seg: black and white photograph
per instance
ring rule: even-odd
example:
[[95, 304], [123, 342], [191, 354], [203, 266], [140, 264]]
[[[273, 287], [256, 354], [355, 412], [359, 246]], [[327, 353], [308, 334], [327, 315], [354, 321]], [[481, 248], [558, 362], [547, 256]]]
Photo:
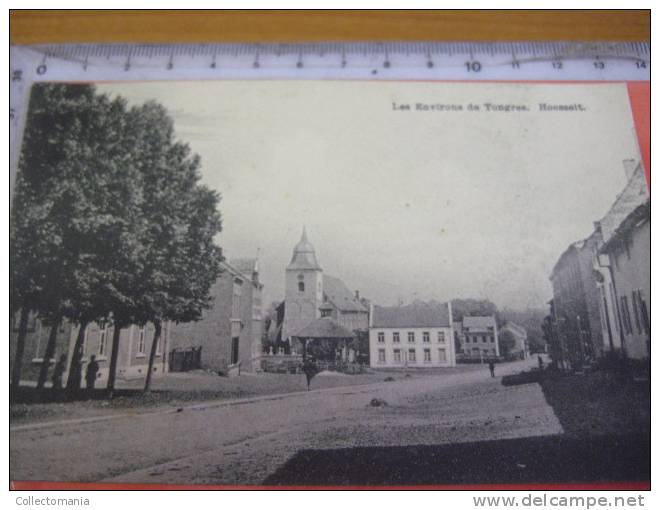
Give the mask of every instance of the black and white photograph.
[[190, 80], [184, 81], [38, 82], [31, 88], [18, 166], [10, 197], [10, 480], [245, 487], [391, 487], [650, 482], [650, 169], [642, 155], [627, 83], [456, 82], [328, 80]]

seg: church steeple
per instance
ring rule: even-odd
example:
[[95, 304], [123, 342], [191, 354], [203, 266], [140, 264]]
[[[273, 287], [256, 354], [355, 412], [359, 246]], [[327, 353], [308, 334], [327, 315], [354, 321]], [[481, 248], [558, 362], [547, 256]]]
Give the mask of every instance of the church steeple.
[[290, 264], [287, 266], [287, 270], [300, 270], [304, 269], [321, 270], [316, 258], [314, 246], [308, 241], [306, 229], [307, 228], [303, 227], [302, 235], [300, 240], [295, 246]]

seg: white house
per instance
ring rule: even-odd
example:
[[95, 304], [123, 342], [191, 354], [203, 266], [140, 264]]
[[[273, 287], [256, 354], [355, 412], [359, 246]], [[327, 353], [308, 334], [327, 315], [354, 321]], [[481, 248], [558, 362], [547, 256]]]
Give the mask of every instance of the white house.
[[483, 359], [491, 357], [497, 357], [500, 355], [497, 323], [494, 316], [464, 316], [462, 323], [462, 334], [460, 337], [461, 349], [464, 355], [468, 357]]
[[499, 333], [500, 339], [505, 333], [510, 333], [515, 343], [511, 349], [509, 354], [514, 354], [526, 359], [529, 355], [529, 352], [527, 342], [527, 331], [521, 326], [515, 323], [508, 321], [501, 329]]
[[374, 368], [417, 367], [442, 367], [455, 366], [456, 359], [453, 336], [451, 303], [428, 303], [416, 302], [411, 305], [391, 307], [372, 306], [370, 316], [369, 340], [370, 356], [370, 366]]

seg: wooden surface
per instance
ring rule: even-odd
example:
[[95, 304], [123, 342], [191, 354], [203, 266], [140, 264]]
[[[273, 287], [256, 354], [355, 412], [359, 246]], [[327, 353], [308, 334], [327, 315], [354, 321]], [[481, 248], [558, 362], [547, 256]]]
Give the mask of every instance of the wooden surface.
[[650, 12], [646, 10], [626, 11], [340, 11], [65, 11], [13, 10], [10, 16], [10, 39], [12, 44], [95, 42], [240, 42], [275, 42], [385, 40], [589, 40], [642, 41], [650, 40]]

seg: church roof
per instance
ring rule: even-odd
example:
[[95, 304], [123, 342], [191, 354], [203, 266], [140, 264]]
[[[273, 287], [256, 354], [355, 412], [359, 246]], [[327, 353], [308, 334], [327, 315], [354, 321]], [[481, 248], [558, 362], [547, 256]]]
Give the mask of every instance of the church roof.
[[342, 326], [336, 321], [330, 317], [322, 317], [311, 322], [296, 333], [292, 335], [294, 337], [310, 339], [345, 339], [352, 338], [355, 336], [353, 332]]
[[294, 248], [292, 259], [287, 267], [287, 270], [302, 270], [306, 269], [321, 270], [321, 268], [317, 261], [313, 245], [308, 240], [306, 230], [304, 227], [301, 239]]
[[447, 304], [439, 303], [423, 303], [419, 302], [408, 305], [390, 307], [374, 306], [372, 319], [373, 323], [373, 327], [392, 328], [419, 327], [450, 327], [449, 309]]
[[338, 278], [327, 275], [323, 275], [323, 291], [328, 300], [340, 311], [353, 312], [367, 312], [366, 308], [355, 296], [344, 283]]

